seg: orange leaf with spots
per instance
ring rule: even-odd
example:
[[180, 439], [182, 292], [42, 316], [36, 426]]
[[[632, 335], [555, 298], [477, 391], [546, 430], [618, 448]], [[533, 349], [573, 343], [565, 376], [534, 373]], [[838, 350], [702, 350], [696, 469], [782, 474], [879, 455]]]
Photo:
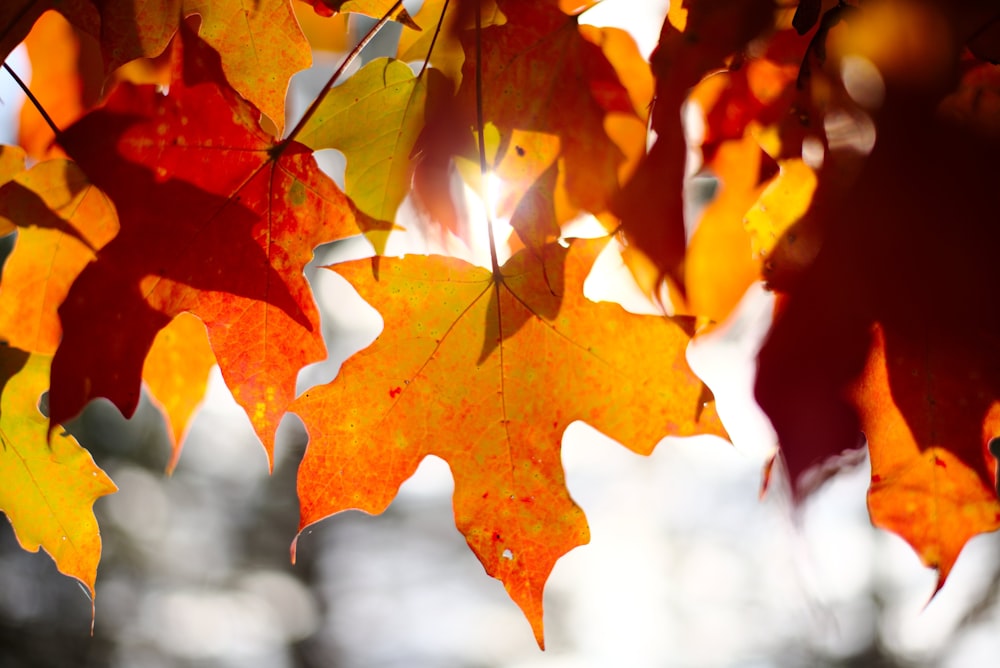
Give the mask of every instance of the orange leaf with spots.
[[217, 54], [196, 36], [185, 33], [183, 70], [165, 97], [154, 88], [122, 84], [100, 110], [91, 113], [65, 132], [61, 145], [115, 203], [122, 231], [77, 278], [59, 312], [65, 334], [54, 359], [51, 404], [53, 420], [62, 421], [78, 413], [91, 398], [104, 396], [129, 415], [138, 402], [142, 364], [157, 332], [181, 311], [191, 311], [204, 321], [223, 375], [270, 454], [276, 425], [294, 396], [296, 374], [301, 367], [326, 357], [316, 307], [302, 271], [318, 244], [358, 232], [349, 203], [330, 179], [319, 171], [308, 149], [290, 140], [280, 144], [258, 127], [256, 109], [241, 100], [224, 80]]
[[[433, 454], [448, 462], [455, 478], [455, 522], [489, 574], [502, 580], [510, 596], [523, 610], [542, 645], [542, 591], [556, 559], [589, 539], [585, 516], [566, 491], [559, 450], [563, 431], [574, 420], [583, 420], [639, 453], [648, 454], [663, 436], [711, 432], [724, 433], [712, 406], [703, 407], [703, 386], [688, 368], [683, 354], [690, 336], [679, 322], [667, 318], [629, 314], [616, 304], [591, 302], [583, 296], [583, 282], [605, 240], [573, 240], [568, 248], [557, 245], [544, 251], [547, 267], [531, 252], [523, 251], [504, 264], [497, 276], [453, 258], [416, 256], [381, 260], [376, 281], [368, 259], [330, 267], [348, 279], [385, 317], [385, 329], [372, 346], [346, 361], [334, 382], [307, 391], [291, 408], [304, 420], [311, 439], [299, 472], [300, 528], [347, 508], [381, 513], [425, 456]], [[554, 295], [550, 276], [563, 278]]]
[[942, 586], [966, 541], [978, 534], [1000, 528], [1000, 505], [996, 490], [996, 461], [988, 450], [989, 441], [1000, 433], [1000, 401], [976, 356], [945, 341], [899, 342], [888, 340], [885, 332], [877, 326], [866, 366], [851, 393], [859, 414], [861, 427], [868, 438], [872, 464], [872, 482], [867, 498], [873, 524], [897, 533], [915, 547], [925, 565], [938, 569], [938, 587]]

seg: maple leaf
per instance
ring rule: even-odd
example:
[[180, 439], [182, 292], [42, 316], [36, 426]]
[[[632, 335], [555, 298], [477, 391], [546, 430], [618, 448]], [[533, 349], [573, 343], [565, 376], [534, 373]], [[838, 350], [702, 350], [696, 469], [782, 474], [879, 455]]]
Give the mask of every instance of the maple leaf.
[[1000, 502], [997, 497], [995, 474], [987, 444], [1000, 433], [1000, 403], [994, 383], [995, 368], [984, 373], [982, 358], [945, 341], [888, 341], [882, 327], [876, 327], [867, 364], [851, 393], [870, 447], [872, 476], [868, 499], [872, 522], [905, 538], [918, 552], [924, 564], [938, 569], [938, 589], [943, 584], [966, 542], [975, 535], [1000, 528]]
[[101, 552], [101, 540], [92, 506], [97, 498], [117, 491], [116, 486], [94, 462], [89, 453], [59, 427], [50, 435], [49, 420], [38, 410], [38, 402], [48, 385], [50, 358], [3, 346], [0, 350], [0, 477], [0, 508], [10, 520], [19, 543], [26, 551], [35, 552], [41, 547], [52, 556], [59, 571], [82, 582], [93, 600], [96, 571]]
[[[630, 242], [656, 265], [662, 277], [670, 277], [678, 288], [683, 288], [683, 264], [686, 235], [684, 226], [683, 191], [687, 145], [681, 120], [681, 109], [691, 89], [709, 72], [723, 67], [727, 58], [741, 52], [747, 43], [771, 25], [774, 0], [739, 0], [735, 2], [720, 2], [716, 0], [699, 0], [683, 4], [683, 10], [675, 12], [671, 4], [671, 15], [665, 18], [658, 45], [649, 59], [656, 79], [656, 99], [651, 121], [657, 140], [615, 202], [614, 209]], [[670, 18], [684, 24], [675, 27]]]
[[[97, 251], [117, 235], [118, 223], [113, 206], [106, 196], [90, 184], [75, 163], [63, 160], [50, 160], [18, 174], [0, 189], [0, 219], [19, 228], [19, 234], [3, 269], [3, 279], [0, 283], [0, 336], [13, 347], [50, 356], [56, 351], [62, 332], [57, 312], [72, 283], [87, 264], [95, 259]], [[214, 357], [205, 337], [204, 327], [196, 317], [182, 313], [156, 336], [143, 369], [143, 377], [151, 392], [153, 404], [164, 413], [173, 450], [169, 471], [176, 465], [187, 424], [202, 396]]]
[[[7, 145], [0, 145], [0, 186], [9, 182], [20, 173], [25, 170], [26, 153], [20, 147]], [[5, 235], [10, 233], [16, 230], [16, 226], [12, 221], [5, 219], [0, 219], [0, 234]]]
[[74, 163], [64, 160], [42, 162], [17, 175], [0, 189], [0, 217], [18, 228], [19, 234], [3, 268], [3, 277], [0, 283], [0, 335], [10, 346], [51, 356], [56, 351], [62, 332], [56, 309], [63, 301], [72, 283], [100, 249], [117, 234], [118, 224], [113, 206], [104, 195], [90, 184], [86, 177]]
[[238, 0], [169, 0], [138, 5], [132, 0], [106, 0], [95, 5], [79, 0], [61, 0], [56, 6], [71, 22], [100, 40], [107, 73], [136, 58], [155, 56], [163, 52], [185, 18], [197, 14], [202, 18], [198, 33], [222, 55], [222, 70], [232, 87], [274, 122], [280, 133], [285, 123], [285, 93], [291, 76], [311, 64], [310, 48], [300, 29], [289, 0], [258, 0], [248, 4]]
[[[638, 100], [644, 95], [627, 87], [620, 73], [649, 72], [632, 39], [622, 31], [579, 25], [577, 19], [562, 12], [557, 3], [505, 0], [496, 2], [507, 22], [461, 33], [465, 56], [462, 81], [457, 98], [469, 127], [477, 127], [477, 104], [481, 102], [484, 125], [492, 125], [498, 131], [490, 166], [516, 195], [507, 198], [512, 210], [528, 187], [558, 161], [560, 176], [555, 198], [557, 220], [562, 224], [583, 211], [595, 214], [606, 213], [619, 189], [621, 167], [630, 160], [636, 161], [644, 148], [645, 102]], [[622, 132], [613, 139], [605, 127], [610, 118], [616, 123], [630, 125], [638, 132]], [[628, 138], [623, 146], [614, 141], [618, 137]], [[476, 86], [478, 68], [483, 86]], [[642, 88], [641, 74], [635, 85]]]
[[685, 264], [685, 283], [687, 287], [687, 307], [690, 313], [709, 318], [715, 322], [722, 322], [742, 298], [746, 290], [759, 276], [759, 261], [752, 251], [750, 239], [744, 227], [744, 215], [758, 199], [764, 188], [760, 183], [763, 152], [751, 136], [743, 139], [722, 143], [708, 167], [720, 181], [718, 193], [715, 198], [705, 209], [689, 242]]
[[314, 149], [334, 148], [342, 151], [346, 157], [345, 190], [358, 210], [376, 221], [393, 222], [399, 205], [409, 191], [413, 173], [410, 157], [424, 123], [426, 107], [439, 105], [448, 85], [441, 73], [431, 69], [424, 70], [419, 77], [403, 62], [387, 59], [378, 59], [369, 63], [344, 83], [330, 90], [298, 136], [298, 141]]
[[[557, 246], [544, 252], [546, 267], [528, 250], [514, 255], [496, 275], [453, 258], [413, 256], [397, 259], [382, 258], [377, 282], [367, 259], [329, 267], [349, 280], [385, 318], [385, 329], [372, 346], [346, 361], [334, 382], [306, 391], [292, 407], [305, 424], [311, 438], [299, 471], [300, 529], [336, 512], [352, 508], [381, 513], [425, 456], [435, 454], [449, 463], [455, 480], [454, 505], [456, 524], [489, 574], [499, 579], [527, 617], [541, 646], [543, 586], [557, 558], [588, 540], [587, 521], [566, 490], [559, 452], [563, 431], [572, 421], [583, 420], [639, 453], [648, 454], [665, 434], [724, 433], [712, 406], [701, 408], [702, 385], [688, 368], [683, 355], [690, 335], [671, 318], [631, 315], [615, 304], [590, 302], [583, 295], [583, 282], [605, 240], [573, 240], [568, 248]], [[553, 294], [547, 276], [564, 276], [561, 295]]]
[[[399, 60], [409, 62], [425, 61], [445, 74], [457, 87], [461, 83], [465, 52], [459, 37], [461, 32], [474, 29], [476, 24], [469, 8], [470, 2], [460, 2], [456, 0], [425, 0], [413, 20], [421, 25], [437, 26], [437, 30], [402, 30], [397, 51]], [[480, 11], [480, 26], [485, 27], [505, 24], [506, 18], [496, 5], [495, 0], [477, 0]]]
[[176, 467], [188, 432], [192, 417], [204, 398], [211, 369], [215, 363], [215, 357], [207, 337], [204, 324], [195, 316], [185, 312], [178, 315], [156, 335], [142, 368], [142, 376], [149, 392], [151, 402], [164, 416], [168, 439], [172, 447], [166, 470], [171, 474]]
[[996, 227], [987, 222], [998, 206], [996, 143], [935, 117], [932, 103], [915, 104], [909, 93], [889, 90], [878, 128], [877, 144], [854, 181], [844, 186], [842, 162], [833, 153], [825, 163], [809, 214], [785, 234], [794, 248], [799, 227], [820, 238], [819, 251], [805, 269], [777, 272], [773, 286], [782, 291], [784, 305], [760, 355], [756, 395], [775, 427], [799, 497], [811, 488], [808, 471], [858, 444], [861, 429], [868, 437], [873, 476], [868, 505], [874, 523], [900, 533], [929, 566], [937, 567], [941, 586], [967, 538], [998, 527], [995, 462], [987, 443], [999, 433], [1000, 369], [996, 361], [998, 321], [993, 303], [995, 254], [1000, 242]]
[[[66, 127], [77, 119], [99, 99], [104, 77], [97, 46], [91, 42], [80, 40], [77, 31], [59, 12], [48, 11], [39, 18], [24, 42], [31, 64], [31, 90], [41, 106], [58, 127]], [[48, 124], [33, 104], [25, 104], [21, 109], [18, 130], [18, 142], [35, 160], [55, 156], [50, 153], [54, 148], [55, 137]]]
[[290, 140], [279, 144], [258, 126], [256, 109], [241, 100], [225, 82], [217, 53], [185, 29], [183, 71], [165, 97], [150, 86], [121, 85], [102, 108], [87, 115], [60, 137], [62, 146], [115, 203], [122, 231], [79, 276], [59, 312], [65, 334], [53, 361], [51, 409], [56, 422], [77, 414], [92, 397], [105, 396], [129, 416], [138, 402], [142, 364], [157, 332], [181, 311], [191, 311], [205, 322], [222, 374], [270, 454], [276, 425], [293, 396], [297, 370], [326, 356], [315, 305], [302, 271], [316, 245], [358, 232], [349, 204], [330, 179], [320, 172], [307, 148]]

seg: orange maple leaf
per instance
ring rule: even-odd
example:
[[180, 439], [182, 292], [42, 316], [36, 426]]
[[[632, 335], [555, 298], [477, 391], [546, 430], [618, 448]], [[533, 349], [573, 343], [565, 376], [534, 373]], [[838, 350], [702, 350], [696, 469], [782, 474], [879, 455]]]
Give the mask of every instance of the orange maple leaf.
[[171, 445], [171, 455], [166, 468], [168, 474], [173, 472], [179, 460], [193, 415], [204, 399], [210, 372], [215, 363], [215, 357], [207, 338], [204, 324], [192, 314], [185, 312], [180, 314], [158, 333], [145, 360], [142, 372], [143, 379], [146, 384], [151, 402], [164, 416], [167, 435]]
[[[24, 42], [31, 64], [31, 90], [45, 111], [58, 127], [65, 127], [75, 121], [99, 99], [103, 81], [103, 69], [100, 64], [100, 54], [95, 44], [81, 41], [73, 26], [59, 12], [49, 11], [40, 16]], [[51, 129], [33, 104], [25, 104], [21, 109], [18, 130], [18, 142], [35, 160], [50, 157], [50, 150], [54, 148], [55, 137]]]
[[11, 222], [20, 231], [3, 269], [3, 279], [0, 285], [0, 335], [12, 347], [51, 356], [56, 350], [63, 332], [56, 312], [80, 272], [119, 231], [113, 206], [106, 196], [93, 186], [74, 163], [64, 160], [42, 162], [19, 174], [0, 189], [0, 219]]
[[[299, 470], [300, 528], [347, 508], [381, 513], [427, 454], [448, 461], [455, 479], [454, 507], [456, 524], [489, 574], [500, 579], [527, 617], [541, 646], [543, 641], [542, 595], [545, 582], [558, 557], [590, 539], [585, 517], [566, 491], [560, 456], [561, 435], [572, 421], [583, 420], [639, 453], [648, 454], [663, 436], [724, 432], [712, 406], [702, 407], [703, 387], [683, 359], [689, 335], [674, 319], [629, 314], [616, 304], [591, 302], [583, 296], [583, 282], [605, 240], [574, 240], [568, 248], [557, 245], [543, 253], [547, 267], [527, 250], [513, 256], [496, 275], [453, 258], [415, 256], [381, 260], [377, 281], [367, 260], [330, 267], [345, 277], [384, 315], [385, 329], [372, 346], [346, 361], [334, 382], [308, 391], [291, 407], [305, 422], [311, 440]], [[549, 288], [552, 276], [565, 276], [558, 296]]]
[[131, 414], [138, 401], [142, 363], [157, 332], [181, 311], [191, 311], [203, 319], [224, 377], [270, 454], [275, 427], [294, 395], [296, 373], [304, 365], [325, 358], [316, 307], [302, 271], [316, 245], [358, 232], [349, 203], [331, 180], [319, 171], [308, 149], [290, 140], [280, 144], [259, 128], [256, 109], [240, 99], [224, 80], [217, 54], [199, 38], [185, 30], [183, 68], [166, 97], [150, 86], [120, 85], [105, 105], [65, 131], [59, 142], [116, 205], [122, 231], [80, 275], [59, 311], [66, 332], [54, 359], [51, 405], [54, 422], [74, 416], [92, 397], [107, 396], [124, 414]]
[[872, 476], [868, 499], [872, 522], [903, 537], [916, 549], [925, 565], [938, 569], [938, 588], [943, 585], [963, 546], [975, 535], [1000, 528], [1000, 502], [997, 497], [995, 460], [988, 450], [988, 442], [1000, 433], [1000, 402], [991, 380], [984, 376], [981, 359], [958, 347], [940, 341], [910, 342], [889, 341], [882, 327], [875, 327], [869, 360], [850, 394], [858, 409], [861, 424], [870, 444]]
[[197, 14], [201, 20], [199, 32], [203, 39], [222, 54], [222, 69], [231, 86], [272, 120], [281, 132], [285, 118], [285, 94], [290, 77], [311, 64], [310, 50], [288, 0], [258, 0], [252, 4], [232, 0], [172, 0], [138, 5], [132, 0], [108, 0], [94, 4], [81, 0], [63, 0], [58, 8], [71, 22], [100, 41], [107, 73], [136, 58], [156, 56], [163, 52], [185, 18]]
[[[728, 58], [737, 56], [751, 40], [772, 24], [774, 0], [738, 0], [734, 2], [700, 0], [671, 7], [671, 13], [664, 21], [658, 45], [649, 59], [656, 79], [656, 97], [650, 122], [658, 138], [615, 202], [614, 211], [621, 219], [623, 229], [630, 242], [656, 266], [662, 277], [668, 277], [681, 289], [684, 284], [683, 265], [686, 235], [684, 224], [684, 202], [683, 193], [687, 147], [681, 115], [682, 107], [691, 89], [710, 71], [722, 68]], [[684, 25], [676, 27], [670, 18]]]

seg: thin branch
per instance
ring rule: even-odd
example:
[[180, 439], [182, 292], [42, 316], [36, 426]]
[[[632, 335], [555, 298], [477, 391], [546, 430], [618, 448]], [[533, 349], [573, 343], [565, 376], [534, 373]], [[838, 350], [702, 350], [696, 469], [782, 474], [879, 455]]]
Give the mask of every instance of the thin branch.
[[403, 4], [403, 0], [397, 0], [393, 6], [388, 10], [368, 32], [352, 49], [341, 64], [322, 88], [302, 117], [283, 141], [274, 148], [278, 154], [297, 136], [316, 113], [325, 95], [333, 86], [372, 40]]
[[475, 1], [475, 27], [476, 67], [475, 76], [479, 158], [481, 178], [480, 183], [480, 194], [485, 209], [492, 269], [495, 282], [499, 285], [500, 273], [493, 228], [492, 209], [488, 190], [485, 142], [482, 82], [482, 41], [481, 34], [482, 28], [480, 3]]
[[61, 131], [47, 112], [25, 83], [9, 65], [4, 61], [3, 67], [25, 94], [29, 100], [39, 113], [56, 137], [61, 136]]
[[429, 61], [443, 24], [445, 15], [447, 11], [450, 0], [445, 0], [439, 19], [423, 64], [417, 78], [421, 77], [428, 66]]

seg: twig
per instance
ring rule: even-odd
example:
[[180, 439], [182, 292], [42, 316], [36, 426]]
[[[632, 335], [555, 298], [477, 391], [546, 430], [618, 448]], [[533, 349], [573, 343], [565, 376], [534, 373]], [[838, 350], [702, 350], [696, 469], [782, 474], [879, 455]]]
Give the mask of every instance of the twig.
[[317, 111], [325, 95], [341, 77], [359, 55], [402, 5], [402, 0], [398, 0], [378, 21], [368, 32], [352, 49], [341, 64], [322, 88], [302, 117], [283, 141], [275, 147], [276, 153], [280, 153], [302, 130]]
[[4, 61], [3, 67], [25, 94], [28, 99], [36, 109], [57, 138], [61, 135], [61, 131], [29, 88], [25, 83], [10, 66]]
[[479, 158], [481, 175], [480, 186], [480, 194], [485, 209], [492, 268], [495, 281], [500, 282], [500, 273], [493, 228], [492, 209], [488, 190], [484, 124], [483, 97], [482, 87], [481, 8], [479, 2], [474, 2], [475, 7], [476, 51], [476, 67], [475, 76]]
[[444, 18], [447, 11], [450, 0], [445, 0], [440, 16], [423, 64], [417, 78], [421, 77], [428, 66], [429, 61], [443, 24]]

